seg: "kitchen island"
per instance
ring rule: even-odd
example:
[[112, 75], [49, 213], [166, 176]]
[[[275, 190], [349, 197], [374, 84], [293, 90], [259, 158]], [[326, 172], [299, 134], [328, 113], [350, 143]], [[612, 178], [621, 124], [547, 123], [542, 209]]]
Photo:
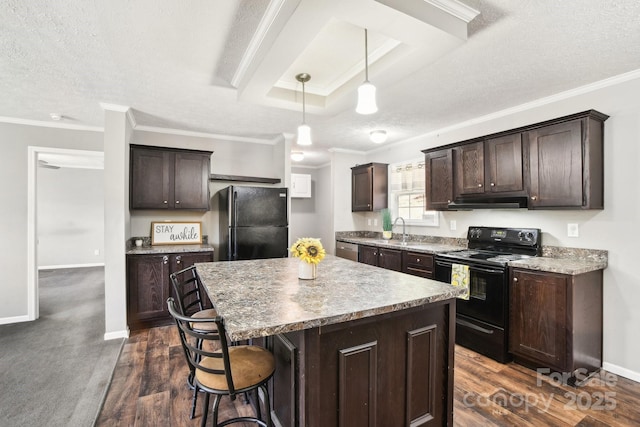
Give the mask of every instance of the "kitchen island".
[[224, 319], [230, 340], [252, 339], [264, 342], [276, 356], [276, 372], [271, 387], [274, 418], [283, 426], [349, 426], [451, 425], [453, 410], [453, 369], [455, 321], [455, 299], [462, 291], [440, 282], [378, 268], [328, 255], [318, 266], [318, 277], [314, 280], [298, 280], [298, 259], [292, 258], [204, 263], [195, 265], [214, 307]]

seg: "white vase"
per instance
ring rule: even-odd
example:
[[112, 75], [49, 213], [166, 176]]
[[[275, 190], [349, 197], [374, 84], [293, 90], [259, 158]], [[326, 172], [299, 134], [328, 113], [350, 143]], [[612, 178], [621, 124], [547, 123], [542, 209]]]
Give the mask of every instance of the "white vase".
[[388, 240], [392, 239], [393, 234], [392, 231], [383, 231], [382, 234], [383, 239], [387, 239]]
[[312, 263], [308, 263], [304, 261], [300, 261], [299, 264], [298, 275], [299, 279], [309, 280], [317, 278], [317, 265]]

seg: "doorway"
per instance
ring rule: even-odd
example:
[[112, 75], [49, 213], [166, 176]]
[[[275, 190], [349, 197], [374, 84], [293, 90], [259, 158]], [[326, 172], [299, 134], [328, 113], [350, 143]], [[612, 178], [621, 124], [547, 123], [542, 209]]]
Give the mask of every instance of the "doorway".
[[[38, 263], [38, 204], [39, 200], [38, 193], [38, 177], [44, 174], [40, 171], [50, 172], [59, 169], [74, 169], [78, 171], [82, 169], [104, 169], [103, 162], [104, 156], [102, 152], [44, 147], [28, 147], [28, 200], [27, 243], [28, 249], [27, 264], [28, 268], [27, 281], [28, 307], [27, 320], [36, 320], [39, 316]], [[49, 224], [46, 226], [55, 228], [55, 224]], [[64, 212], [60, 221], [65, 221]], [[81, 264], [92, 264], [82, 261]], [[102, 251], [102, 247], [96, 250]]]

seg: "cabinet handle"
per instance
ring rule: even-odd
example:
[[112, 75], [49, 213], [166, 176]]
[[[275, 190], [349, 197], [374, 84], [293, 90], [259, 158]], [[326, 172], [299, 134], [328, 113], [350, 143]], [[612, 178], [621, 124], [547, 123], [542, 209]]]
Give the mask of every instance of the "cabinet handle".
[[181, 202], [178, 200], [174, 202], [177, 204], [178, 204]]
[[514, 277], [513, 280], [514, 282], [518, 282], [518, 278], [516, 277]]
[[531, 199], [532, 200], [534, 201], [537, 200], [537, 196], [532, 196]]
[[166, 264], [168, 263], [168, 256], [163, 256], [163, 263]]
[[482, 186], [482, 185], [480, 182], [478, 185], [478, 188], [481, 188]]
[[490, 185], [492, 187], [496, 186], [495, 185], [495, 183], [491, 182]]
[[416, 262], [420, 262], [420, 258], [418, 258], [417, 257]]
[[177, 264], [181, 264], [181, 256], [176, 256], [176, 262]]
[[447, 203], [451, 203], [451, 199], [450, 201], [448, 198]]
[[167, 204], [168, 204], [168, 200], [167, 202], [166, 200], [162, 203]]

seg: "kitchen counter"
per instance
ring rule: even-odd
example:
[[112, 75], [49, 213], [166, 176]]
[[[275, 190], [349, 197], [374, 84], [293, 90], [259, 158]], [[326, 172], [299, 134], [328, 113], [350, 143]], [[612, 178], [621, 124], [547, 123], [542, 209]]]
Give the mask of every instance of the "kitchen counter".
[[387, 240], [375, 238], [359, 237], [342, 237], [335, 240], [344, 242], [370, 246], [381, 247], [404, 250], [410, 250], [414, 252], [433, 254], [444, 252], [466, 249], [465, 246], [452, 245], [448, 244], [416, 241], [407, 241], [407, 245], [402, 245], [400, 240], [393, 239]]
[[138, 247], [134, 246], [126, 250], [126, 255], [145, 255], [154, 254], [177, 253], [203, 252], [214, 251], [214, 246], [207, 244], [190, 244], [188, 245], [181, 244], [177, 245], [167, 245], [145, 246]]
[[534, 257], [522, 260], [512, 261], [507, 264], [511, 267], [519, 268], [572, 275], [577, 275], [607, 268], [607, 260], [598, 259], [560, 258], [544, 257]]
[[[608, 264], [608, 252], [604, 250], [597, 250], [576, 248], [550, 247], [543, 247], [543, 256], [508, 262], [510, 267], [573, 275], [581, 274], [606, 268]], [[407, 245], [401, 245], [401, 240], [392, 239], [388, 241], [383, 239], [366, 237], [349, 237], [338, 237], [336, 240], [355, 244], [405, 250], [434, 254], [451, 251], [466, 249], [464, 246], [408, 240]]]
[[264, 345], [274, 353], [276, 368], [272, 382], [272, 416], [275, 425], [317, 427], [344, 425], [361, 425], [365, 418], [375, 425], [398, 425], [399, 420], [408, 425], [419, 425], [428, 419], [432, 425], [453, 425], [453, 373], [456, 297], [463, 291], [444, 283], [366, 265], [328, 255], [318, 266], [317, 278], [313, 280], [298, 280], [298, 259], [292, 258], [196, 263], [196, 269], [215, 308], [223, 318], [231, 340], [253, 339], [253, 344]]
[[349, 261], [328, 254], [318, 266], [318, 277], [314, 280], [298, 280], [298, 258], [290, 258], [204, 263], [195, 264], [197, 271], [216, 309], [225, 320], [229, 337], [233, 340], [242, 340], [334, 324], [393, 312], [453, 298], [461, 294], [461, 290], [443, 283]]

